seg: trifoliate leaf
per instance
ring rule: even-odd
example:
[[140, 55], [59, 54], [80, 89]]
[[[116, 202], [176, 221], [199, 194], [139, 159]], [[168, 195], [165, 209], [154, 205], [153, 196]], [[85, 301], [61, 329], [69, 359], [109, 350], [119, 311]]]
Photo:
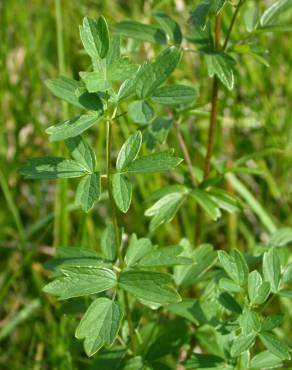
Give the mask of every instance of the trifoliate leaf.
[[84, 339], [84, 348], [87, 355], [92, 356], [105, 345], [109, 346], [114, 342], [121, 324], [123, 314], [119, 305], [113, 301], [107, 298], [96, 298], [91, 304], [83, 316], [76, 330], [75, 335], [77, 339]]
[[223, 251], [219, 251], [218, 254], [219, 260], [221, 264], [227, 275], [239, 285], [242, 286], [246, 284], [248, 278], [248, 274], [249, 272], [247, 264], [243, 256], [237, 249], [233, 250], [228, 254], [227, 252]]

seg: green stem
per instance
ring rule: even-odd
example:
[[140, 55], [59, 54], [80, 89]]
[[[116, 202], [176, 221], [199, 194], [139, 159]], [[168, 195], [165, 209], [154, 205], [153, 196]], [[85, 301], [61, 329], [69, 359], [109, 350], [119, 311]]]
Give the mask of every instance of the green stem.
[[[117, 216], [117, 212], [113, 196], [112, 189], [112, 179], [111, 164], [112, 160], [111, 156], [112, 142], [112, 126], [113, 122], [116, 117], [116, 108], [111, 119], [107, 120], [106, 144], [106, 148], [107, 178], [108, 192], [111, 209], [112, 221], [114, 232], [115, 241], [116, 249], [120, 267], [121, 269], [124, 267], [124, 263], [121, 246]], [[123, 291], [124, 302], [126, 314], [129, 330], [130, 337], [131, 347], [133, 354], [135, 353], [135, 335], [132, 320], [130, 308], [129, 301], [127, 293]]]
[[230, 26], [229, 26], [224, 43], [222, 48], [223, 52], [226, 48], [228, 44], [233, 27], [235, 23], [235, 21], [239, 12], [240, 8], [244, 2], [244, 0], [239, 0], [239, 1], [235, 9], [235, 11], [231, 20]]
[[[68, 189], [68, 183], [67, 179], [63, 179], [59, 181], [56, 187], [55, 199], [55, 203], [54, 207], [55, 209], [54, 230], [54, 246], [58, 246], [60, 244], [67, 245], [69, 238], [69, 221], [67, 197]], [[61, 0], [55, 0], [56, 27], [57, 33], [57, 42], [58, 64], [59, 72], [61, 75], [65, 75], [65, 61], [64, 52], [63, 29], [63, 25], [61, 4]], [[68, 118], [68, 105], [66, 102], [62, 102], [62, 115], [63, 119]], [[57, 154], [61, 156], [64, 154], [65, 149], [63, 143], [57, 146]]]

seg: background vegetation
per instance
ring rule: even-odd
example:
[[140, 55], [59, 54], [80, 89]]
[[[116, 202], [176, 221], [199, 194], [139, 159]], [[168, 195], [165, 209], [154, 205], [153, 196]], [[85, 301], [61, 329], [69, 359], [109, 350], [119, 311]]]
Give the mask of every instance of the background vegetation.
[[[78, 71], [86, 69], [88, 62], [79, 42], [78, 26], [86, 14], [95, 17], [101, 14], [111, 23], [127, 18], [147, 23], [152, 23], [151, 12], [159, 9], [174, 17], [187, 33], [190, 11], [197, 2], [180, 0], [167, 1], [85, 0], [42, 1], [2, 0], [0, 4], [1, 20], [0, 121], [0, 226], [0, 369], [54, 369], [103, 368], [99, 359], [89, 360], [83, 354], [82, 345], [73, 338], [77, 320], [73, 313], [80, 312], [85, 302], [81, 300], [72, 305], [62, 304], [40, 291], [50, 276], [43, 265], [54, 252], [54, 245], [73, 245], [99, 249], [101, 234], [109, 220], [109, 210], [106, 202], [99, 202], [94, 210], [85, 215], [73, 205], [73, 190], [65, 183], [56, 190], [56, 183], [23, 181], [17, 171], [27, 157], [57, 153], [58, 147], [48, 144], [45, 128], [61, 119], [67, 112], [58, 99], [54, 98], [44, 85], [44, 79], [57, 77], [62, 69], [65, 75], [78, 78]], [[245, 54], [239, 59], [234, 90], [221, 89], [219, 97], [219, 124], [217, 129], [215, 150], [218, 161], [232, 163], [243, 156], [253, 153], [263, 154], [244, 161], [252, 173], [239, 174], [233, 190], [241, 195], [246, 204], [245, 211], [237, 216], [224, 214], [216, 223], [206, 220], [202, 225], [202, 241], [213, 244], [216, 249], [229, 249], [235, 246], [246, 254], [255, 254], [277, 228], [291, 225], [292, 137], [291, 113], [292, 87], [291, 71], [292, 61], [291, 33], [266, 33], [258, 36], [258, 47], [266, 61], [265, 65]], [[174, 180], [182, 183], [181, 173], [174, 172], [166, 176], [153, 175], [137, 179], [131, 212], [120, 220], [128, 234], [135, 232], [140, 236], [151, 236], [153, 241], [163, 245], [176, 244], [183, 236], [195, 243], [196, 210], [191, 204], [183, 208], [172, 222], [151, 235], [148, 229], [149, 220], [143, 216], [151, 194]], [[203, 162], [201, 146], [206, 144], [210, 106], [211, 81], [199, 53], [186, 53], [173, 78], [199, 86], [200, 96], [190, 115], [183, 121], [182, 130], [198, 175]], [[281, 299], [276, 304], [288, 315], [279, 335], [292, 345], [292, 300]], [[133, 123], [125, 116], [120, 121], [120, 126], [114, 132], [114, 147], [118, 150], [133, 128]], [[98, 153], [105, 153], [104, 127], [96, 127], [91, 133]], [[239, 15], [232, 37], [235, 41], [244, 31], [243, 13]], [[170, 146], [180, 152], [175, 129], [171, 128], [168, 139]], [[153, 56], [153, 49], [146, 44], [140, 48], [141, 59]], [[224, 13], [222, 28], [225, 33], [230, 22], [231, 10]], [[265, 9], [272, 1], [260, 1], [260, 8]], [[64, 65], [62, 65], [62, 37], [64, 41]], [[246, 7], [258, 1], [247, 1]], [[61, 2], [62, 14], [57, 9]], [[182, 170], [188, 173], [185, 164]]]

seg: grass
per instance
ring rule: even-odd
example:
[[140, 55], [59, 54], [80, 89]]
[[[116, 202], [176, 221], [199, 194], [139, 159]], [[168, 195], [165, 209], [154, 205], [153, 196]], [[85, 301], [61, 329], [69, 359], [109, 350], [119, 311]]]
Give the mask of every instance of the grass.
[[[46, 89], [43, 82], [47, 77], [56, 77], [60, 72], [77, 78], [76, 71], [86, 67], [87, 61], [81, 50], [78, 34], [78, 25], [85, 14], [93, 16], [102, 13], [112, 22], [128, 17], [149, 23], [151, 5], [173, 15], [185, 27], [192, 1], [82, 1], [41, 1], [3, 0], [0, 5], [1, 18], [0, 73], [0, 189], [0, 369], [90, 369], [93, 363], [84, 357], [81, 344], [73, 339], [77, 319], [71, 314], [80, 312], [85, 303], [81, 300], [69, 305], [61, 304], [40, 291], [49, 276], [43, 265], [53, 253], [53, 245], [64, 244], [98, 248], [101, 232], [111, 216], [105, 202], [101, 202], [89, 215], [83, 215], [73, 204], [72, 190], [64, 183], [57, 191], [54, 183], [26, 182], [16, 172], [26, 158], [64, 150], [48, 145], [43, 128], [66, 117], [69, 108], [60, 104]], [[278, 150], [248, 161], [249, 165], [259, 170], [257, 175], [245, 174], [239, 177], [229, 173], [227, 177], [235, 193], [240, 194], [247, 205], [246, 212], [232, 219], [225, 215], [217, 224], [206, 222], [202, 230], [202, 240], [212, 243], [218, 248], [225, 248], [230, 242], [228, 235], [233, 232], [231, 243], [246, 252], [253, 250], [277, 227], [292, 225], [292, 209], [292, 134], [291, 117], [292, 81], [289, 77], [292, 63], [291, 34], [276, 33], [260, 36], [262, 45], [268, 50], [269, 69], [248, 57], [243, 57], [236, 80], [236, 91], [231, 93], [224, 90], [219, 96], [218, 110], [220, 117], [215, 139], [215, 152], [220, 159], [235, 161], [247, 153], [260, 152], [270, 147]], [[189, 53], [184, 56], [183, 67], [176, 72], [176, 77], [200, 85], [200, 98], [193, 114], [184, 119], [181, 131], [195, 166], [203, 168], [204, 154], [199, 145], [206, 144], [208, 130], [210, 90], [211, 83], [197, 54]], [[119, 220], [129, 233], [134, 231], [140, 236], [148, 234], [148, 221], [143, 215], [149, 195], [167, 184], [165, 178], [155, 175], [137, 179], [132, 212]], [[194, 240], [194, 209], [189, 205], [173, 221], [153, 236], [154, 240], [162, 245], [175, 244], [185, 235]], [[113, 129], [113, 149], [118, 149], [132, 128], [126, 117], [122, 117], [120, 127]], [[288, 316], [283, 333], [292, 344], [292, 302], [283, 301], [282, 305]], [[103, 153], [103, 162], [106, 157], [104, 136], [98, 133], [106, 128], [99, 128], [91, 133], [98, 153]], [[168, 142], [180, 151], [174, 129]], [[232, 14], [222, 19], [222, 28], [225, 33]], [[231, 38], [236, 41], [238, 31], [243, 29], [241, 20]], [[141, 53], [148, 55], [150, 49], [142, 48]], [[62, 20], [60, 11], [62, 5]]]

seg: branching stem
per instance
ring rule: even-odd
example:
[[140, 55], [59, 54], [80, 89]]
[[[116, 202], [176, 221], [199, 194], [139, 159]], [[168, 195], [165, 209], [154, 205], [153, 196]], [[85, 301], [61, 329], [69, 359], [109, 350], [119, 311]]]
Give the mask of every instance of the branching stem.
[[[116, 109], [115, 109], [111, 118], [107, 120], [106, 141], [106, 152], [107, 174], [108, 194], [111, 208], [112, 222], [114, 230], [115, 244], [120, 267], [121, 269], [124, 267], [124, 263], [119, 232], [119, 228], [118, 224], [117, 213], [112, 191], [112, 180], [111, 165], [112, 159], [111, 155], [112, 149], [112, 125], [116, 117]], [[129, 330], [130, 337], [131, 347], [133, 354], [135, 353], [135, 335], [132, 320], [129, 302], [128, 295], [124, 290], [123, 295], [126, 314]]]

